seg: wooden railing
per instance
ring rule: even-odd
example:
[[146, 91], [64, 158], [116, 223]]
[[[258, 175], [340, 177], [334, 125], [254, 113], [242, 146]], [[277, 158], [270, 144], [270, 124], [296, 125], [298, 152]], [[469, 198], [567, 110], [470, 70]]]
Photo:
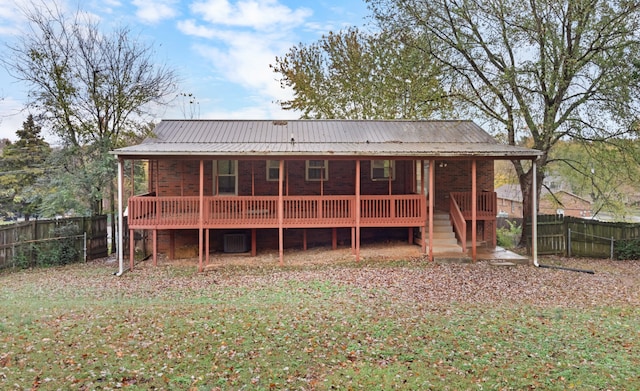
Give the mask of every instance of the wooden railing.
[[463, 253], [466, 252], [466, 221], [464, 216], [457, 202], [455, 197], [452, 195], [450, 198], [450, 215], [454, 230], [458, 239], [461, 243]]
[[361, 225], [366, 226], [412, 226], [424, 224], [427, 217], [422, 215], [422, 202], [426, 202], [425, 197], [420, 195], [372, 196], [374, 195], [363, 195], [361, 198]]
[[[220, 197], [204, 197], [203, 226], [213, 228], [264, 228], [278, 226], [278, 196], [218, 196]], [[283, 226], [288, 227], [350, 227], [356, 225], [356, 196], [284, 196], [283, 201]], [[199, 196], [181, 197], [136, 196], [129, 199], [128, 214], [130, 227], [147, 228], [198, 228], [200, 221]], [[426, 220], [422, 207], [425, 200], [423, 195], [404, 195], [381, 196], [361, 195], [360, 220], [362, 226], [421, 226]]]
[[[495, 192], [481, 192], [477, 194], [476, 201], [476, 219], [481, 220], [488, 220], [495, 219], [497, 214], [497, 196]], [[466, 220], [472, 220], [472, 192], [451, 192], [451, 199], [455, 199], [456, 202], [461, 212]]]

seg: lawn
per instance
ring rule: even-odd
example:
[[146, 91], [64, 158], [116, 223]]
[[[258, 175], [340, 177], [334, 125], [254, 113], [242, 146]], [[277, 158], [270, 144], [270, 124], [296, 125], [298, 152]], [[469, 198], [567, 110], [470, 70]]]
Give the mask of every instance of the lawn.
[[537, 269], [531, 266], [497, 267], [485, 263], [436, 265], [423, 261], [372, 261], [290, 266], [228, 266], [198, 274], [194, 265], [167, 264], [156, 267], [145, 263], [121, 277], [115, 277], [116, 263], [104, 261], [44, 269], [0, 273], [0, 389], [71, 389], [264, 390], [401, 389], [408, 390], [525, 389], [640, 390], [640, 262], [622, 261], [547, 259], [542, 262], [596, 270], [595, 275], [551, 269]]

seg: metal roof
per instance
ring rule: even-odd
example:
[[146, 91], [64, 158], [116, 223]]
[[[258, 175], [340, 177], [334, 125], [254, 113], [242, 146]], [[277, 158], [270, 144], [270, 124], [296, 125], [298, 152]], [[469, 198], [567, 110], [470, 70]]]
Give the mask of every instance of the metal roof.
[[472, 121], [339, 120], [163, 120], [153, 129], [154, 137], [148, 138], [138, 145], [117, 149], [111, 153], [120, 156], [152, 157], [167, 156], [318, 156], [322, 155], [341, 156], [399, 156], [446, 157], [465, 156], [519, 158], [534, 158], [541, 154], [537, 150], [501, 144]]

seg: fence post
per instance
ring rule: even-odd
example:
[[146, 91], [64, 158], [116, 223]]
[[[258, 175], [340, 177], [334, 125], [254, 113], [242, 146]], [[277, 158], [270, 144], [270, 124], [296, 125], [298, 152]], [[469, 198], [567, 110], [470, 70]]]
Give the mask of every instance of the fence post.
[[[83, 241], [84, 257], [84, 261], [86, 264], [87, 260], [87, 234], [86, 229], [85, 229], [83, 235]], [[85, 228], [84, 226], [84, 218], [83, 221], [83, 228]]]
[[613, 260], [614, 258], [614, 240], [615, 240], [613, 236], [611, 237], [610, 252], [610, 259]]
[[567, 256], [570, 257], [572, 252], [571, 249], [571, 230], [569, 227], [567, 230]]

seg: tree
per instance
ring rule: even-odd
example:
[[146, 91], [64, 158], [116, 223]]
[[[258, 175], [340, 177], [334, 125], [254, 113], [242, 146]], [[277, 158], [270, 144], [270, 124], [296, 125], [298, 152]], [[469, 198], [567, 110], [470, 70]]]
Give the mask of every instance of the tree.
[[630, 205], [639, 200], [633, 200], [633, 195], [639, 194], [640, 184], [637, 180], [640, 174], [640, 166], [637, 159], [637, 154], [629, 153], [634, 149], [639, 149], [638, 142], [626, 139], [612, 140], [608, 143], [593, 143], [559, 142], [550, 155], [550, 161], [561, 161], [563, 165], [554, 165], [548, 174], [559, 176], [571, 192], [592, 200], [593, 204], [592, 215], [596, 218], [600, 212], [606, 212], [614, 216], [619, 220], [625, 220], [629, 215]]
[[63, 146], [57, 180], [74, 179], [69, 185], [77, 200], [85, 201], [87, 207], [82, 212], [89, 214], [103, 213], [103, 200], [107, 200], [112, 214], [115, 207], [115, 161], [108, 151], [125, 145], [126, 141], [139, 136], [153, 109], [167, 102], [167, 98], [174, 96], [178, 79], [175, 72], [163, 65], [155, 64], [153, 49], [134, 36], [127, 27], [116, 28], [111, 33], [103, 34], [99, 25], [86, 13], [79, 11], [69, 17], [56, 8], [43, 2], [25, 9], [29, 30], [24, 33], [15, 44], [9, 45], [10, 56], [0, 59], [11, 75], [30, 86], [28, 105], [43, 113], [43, 118], [60, 140]]
[[34, 186], [39, 178], [47, 171], [45, 163], [50, 153], [51, 148], [41, 135], [41, 127], [36, 124], [32, 115], [29, 115], [22, 128], [16, 132], [18, 139], [15, 143], [8, 143], [3, 150], [0, 162], [0, 203], [1, 209], [12, 214], [23, 214], [27, 221], [38, 209], [42, 201], [41, 192]]
[[425, 58], [424, 54], [413, 45], [399, 42], [390, 34], [364, 34], [354, 27], [324, 36], [315, 44], [294, 46], [284, 57], [276, 57], [275, 65], [270, 66], [279, 75], [282, 88], [293, 88], [294, 99], [280, 102], [282, 109], [302, 111], [302, 118], [392, 119], [401, 118], [427, 118], [445, 105], [438, 77], [441, 73], [439, 68]]
[[[449, 88], [455, 96], [456, 106], [467, 108], [492, 122], [500, 133], [504, 133], [509, 144], [516, 145], [516, 141], [524, 137], [533, 142], [527, 146], [543, 151], [538, 163], [536, 197], [538, 197], [551, 150], [560, 140], [569, 139], [591, 142], [602, 142], [627, 136], [635, 137], [638, 128], [632, 124], [637, 118], [638, 87], [637, 65], [640, 45], [638, 41], [640, 3], [636, 1], [616, 0], [530, 0], [526, 1], [508, 0], [367, 0], [382, 28], [402, 31], [406, 36], [417, 35], [425, 38], [416, 41], [429, 57], [437, 59], [449, 76]], [[526, 218], [532, 214], [531, 187], [533, 176], [531, 166], [519, 161], [513, 161], [524, 197], [524, 211]]]

